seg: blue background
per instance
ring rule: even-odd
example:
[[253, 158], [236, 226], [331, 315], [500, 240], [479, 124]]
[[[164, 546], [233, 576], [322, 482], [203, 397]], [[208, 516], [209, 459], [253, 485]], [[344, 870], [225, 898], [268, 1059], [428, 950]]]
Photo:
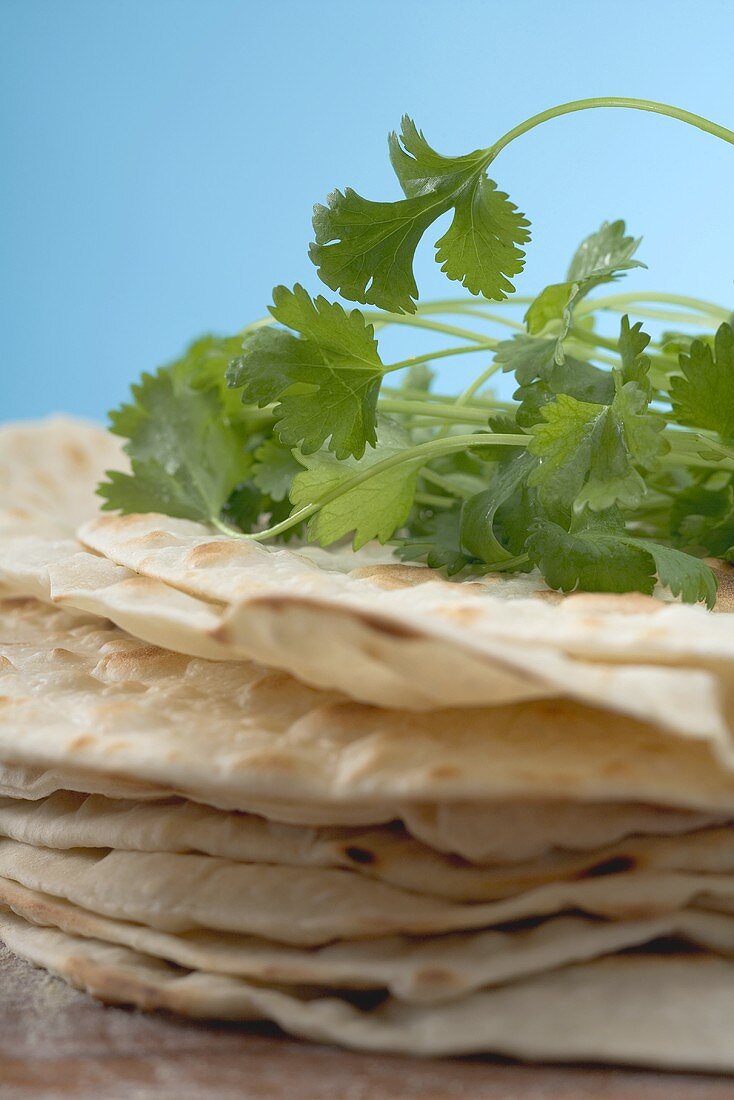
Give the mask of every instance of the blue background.
[[[301, 280], [313, 291], [320, 286], [306, 254], [312, 205], [335, 186], [351, 185], [373, 199], [399, 197], [386, 155], [385, 136], [408, 110], [441, 152], [464, 152], [493, 140], [524, 118], [559, 101], [605, 93], [670, 101], [734, 127], [734, 6], [730, 1], [618, 0], [613, 3], [443, 0], [312, 3], [222, 0], [0, 0], [0, 216], [2, 373], [0, 417], [29, 417], [59, 409], [102, 417], [139, 373], [173, 357], [192, 337], [204, 331], [232, 332], [264, 312], [273, 284]], [[628, 278], [627, 285], [689, 293], [730, 304], [734, 301], [734, 148], [669, 120], [623, 111], [603, 111], [559, 119], [519, 140], [496, 161], [493, 173], [535, 224], [527, 268], [517, 287], [526, 293], [560, 277], [577, 241], [604, 218], [622, 217], [645, 238], [641, 255], [651, 269]], [[421, 247], [417, 267], [423, 297], [457, 293], [431, 259], [435, 232]], [[454, 363], [442, 367], [446, 386], [472, 368]], [[400, 354], [409, 354], [402, 329]]]

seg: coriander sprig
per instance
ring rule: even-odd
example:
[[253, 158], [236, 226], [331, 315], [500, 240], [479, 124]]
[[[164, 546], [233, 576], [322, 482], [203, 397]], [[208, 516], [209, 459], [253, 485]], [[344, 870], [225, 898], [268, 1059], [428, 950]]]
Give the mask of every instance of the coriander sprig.
[[[266, 541], [304, 536], [325, 546], [350, 535], [356, 549], [371, 539], [394, 542], [399, 556], [451, 574], [539, 569], [552, 588], [650, 592], [658, 581], [684, 600], [714, 603], [715, 581], [704, 555], [734, 559], [734, 337], [729, 310], [694, 296], [635, 291], [594, 294], [642, 265], [636, 257], [639, 240], [627, 235], [623, 221], [606, 222], [581, 243], [563, 277], [533, 298], [511, 295], [511, 279], [522, 267], [529, 223], [485, 172], [508, 143], [548, 120], [588, 108], [623, 107], [667, 115], [734, 144], [732, 131], [676, 107], [615, 97], [576, 101], [533, 116], [488, 147], [457, 158], [437, 154], [409, 118], [390, 140], [391, 160], [406, 197], [395, 202], [372, 202], [347, 189], [316, 210], [313, 258], [325, 283], [348, 299], [379, 307], [361, 311], [308, 293], [303, 286], [275, 288], [269, 317], [253, 322], [237, 337], [206, 338], [133, 388], [133, 401], [112, 414], [112, 430], [126, 438], [132, 473], [113, 472], [99, 490], [107, 510], [156, 511], [206, 522], [226, 536]], [[437, 244], [437, 258], [448, 277], [460, 282], [476, 296], [420, 303], [411, 263], [417, 243], [436, 218], [451, 209], [454, 221]], [[384, 363], [378, 336], [395, 324], [448, 340], [447, 346]], [[434, 392], [431, 361], [479, 362], [475, 378], [456, 396]], [[517, 384], [511, 401], [501, 400], [487, 388], [498, 371], [513, 373]], [[675, 327], [653, 338], [642, 327], [646, 320]], [[524, 322], [505, 312], [507, 304], [524, 306]], [[617, 334], [596, 325], [619, 317]]]

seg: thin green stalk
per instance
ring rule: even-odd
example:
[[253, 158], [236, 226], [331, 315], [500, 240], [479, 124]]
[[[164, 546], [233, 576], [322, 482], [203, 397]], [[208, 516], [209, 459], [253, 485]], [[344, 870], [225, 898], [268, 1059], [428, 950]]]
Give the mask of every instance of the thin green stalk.
[[605, 348], [618, 353], [618, 346], [617, 341], [611, 338], [604, 337], [596, 333], [588, 332], [582, 328], [575, 326], [570, 330], [569, 336], [578, 342], [596, 348]]
[[427, 362], [442, 358], [458, 355], [468, 354], [488, 350], [481, 344], [471, 343], [473, 344], [449, 348], [433, 352], [429, 352], [419, 355], [388, 365], [383, 368], [383, 373], [389, 373], [408, 368]]
[[693, 297], [662, 292], [649, 292], [631, 291], [583, 301], [574, 309], [577, 316], [592, 312], [598, 309], [606, 309], [631, 305], [635, 303], [660, 303], [666, 305], [675, 305], [722, 320], [727, 320], [732, 312], [723, 307], [707, 301]]
[[734, 145], [734, 132], [701, 116], [677, 107], [651, 100], [625, 97], [593, 97], [568, 102], [548, 109], [533, 116], [513, 128], [486, 150], [489, 162], [495, 158], [499, 152], [513, 141], [541, 124], [564, 115], [590, 109], [607, 108], [617, 108], [630, 109], [666, 116], [678, 120]]
[[492, 348], [496, 347], [499, 341], [473, 331], [431, 320], [417, 315], [393, 314], [369, 310], [362, 312], [366, 319], [383, 327], [387, 325], [396, 324], [436, 331], [462, 339], [481, 344], [486, 347]]
[[[427, 400], [454, 405], [456, 400], [456, 396], [442, 393], [427, 392], [423, 390], [410, 387], [397, 387], [382, 386], [381, 391], [381, 400], [383, 395], [392, 396], [399, 398], [414, 398], [418, 400]], [[509, 407], [510, 403], [497, 401], [493, 398], [477, 396], [471, 402], [472, 406], [490, 409], [497, 407]]]
[[479, 389], [495, 374], [501, 369], [501, 363], [494, 361], [478, 376], [460, 394], [455, 401], [455, 406], [462, 407], [469, 403]]
[[394, 399], [380, 399], [380, 409], [386, 412], [413, 415], [459, 423], [474, 423], [487, 427], [488, 417], [487, 413], [477, 409], [467, 409], [457, 413], [456, 404], [445, 405], [428, 401], [417, 401]]
[[445, 497], [423, 492], [417, 492], [414, 499], [418, 503], [432, 508], [449, 509], [454, 506], [453, 502]]
[[463, 488], [454, 482], [449, 478], [443, 476], [426, 467], [421, 470], [421, 477], [426, 481], [442, 489], [449, 494], [460, 499], [467, 499], [474, 494], [472, 490]]

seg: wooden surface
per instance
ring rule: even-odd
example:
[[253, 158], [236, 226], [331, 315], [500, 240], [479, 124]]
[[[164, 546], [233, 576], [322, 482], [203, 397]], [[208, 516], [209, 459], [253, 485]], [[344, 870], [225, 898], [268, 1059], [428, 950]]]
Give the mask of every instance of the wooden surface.
[[669, 1075], [596, 1068], [534, 1067], [484, 1060], [431, 1061], [352, 1054], [287, 1039], [261, 1029], [200, 1025], [160, 1015], [145, 1015], [119, 1008], [105, 1008], [56, 979], [17, 960], [0, 947], [0, 1099], [33, 1100], [72, 1097], [76, 1100], [149, 1100], [169, 1097], [178, 1100], [353, 1100], [720, 1100], [734, 1097], [734, 1080], [690, 1075]]

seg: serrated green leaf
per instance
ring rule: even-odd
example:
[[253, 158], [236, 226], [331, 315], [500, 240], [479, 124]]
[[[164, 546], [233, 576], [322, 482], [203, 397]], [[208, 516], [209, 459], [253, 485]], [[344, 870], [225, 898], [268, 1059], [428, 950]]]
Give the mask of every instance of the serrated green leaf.
[[625, 236], [625, 222], [619, 220], [612, 223], [604, 222], [601, 227], [582, 242], [572, 261], [565, 281], [546, 287], [529, 307], [525, 315], [528, 331], [532, 336], [541, 333], [551, 324], [558, 324], [554, 353], [555, 361], [562, 364], [564, 357], [563, 342], [570, 330], [574, 307], [594, 288], [616, 280], [631, 268], [646, 266], [632, 257], [640, 240]]
[[702, 484], [696, 484], [680, 490], [673, 500], [670, 519], [672, 533], [680, 545], [717, 557], [727, 557], [734, 546], [734, 483], [730, 477], [722, 486], [712, 488]]
[[376, 444], [376, 405], [383, 373], [373, 329], [357, 309], [348, 313], [337, 303], [331, 303], [320, 296], [313, 301], [303, 287], [296, 285], [292, 292], [283, 286], [275, 288], [271, 310], [275, 319], [301, 335], [297, 336], [281, 329], [261, 328], [245, 336], [240, 357], [231, 363], [227, 373], [228, 386], [242, 391], [242, 402], [262, 407], [275, 403], [276, 431], [284, 444], [308, 454], [319, 450], [325, 442], [338, 458], [363, 456], [366, 444]]
[[536, 523], [528, 541], [528, 547], [550, 587], [566, 591], [576, 590], [614, 592], [638, 591], [649, 594], [654, 590], [656, 574], [661, 584], [686, 602], [704, 602], [711, 608], [716, 600], [716, 582], [713, 573], [705, 563], [682, 552], [649, 540], [635, 537], [626, 532], [621, 515], [615, 508], [601, 513], [588, 512], [575, 519], [573, 528], [569, 531], [557, 524], [546, 520]]
[[[539, 488], [546, 505], [553, 512], [587, 506], [595, 511], [603, 511], [617, 504], [628, 507], [637, 507], [647, 490], [640, 471], [652, 471], [668, 446], [661, 434], [664, 420], [648, 411], [652, 390], [647, 378], [650, 362], [644, 351], [650, 339], [638, 323], [631, 327], [627, 316], [622, 319], [619, 345], [622, 364], [611, 373], [568, 368], [568, 360], [548, 371], [549, 382], [543, 383], [547, 390], [556, 387], [562, 392], [538, 408], [542, 421], [532, 426], [533, 440], [528, 449], [541, 460], [529, 483]], [[577, 397], [585, 385], [588, 392], [603, 397], [603, 401], [585, 401]]]
[[544, 339], [520, 334], [498, 346], [494, 361], [501, 363], [504, 371], [514, 371], [519, 385], [512, 397], [521, 404], [517, 412], [517, 424], [526, 429], [542, 420], [542, 408], [560, 394], [565, 393], [582, 401], [606, 404], [612, 401], [615, 390], [614, 380], [611, 373], [573, 356], [565, 355], [563, 363], [557, 363], [555, 357], [556, 338]]
[[396, 554], [402, 561], [423, 562], [431, 568], [442, 571], [448, 576], [454, 576], [473, 563], [474, 559], [462, 549], [460, 537], [460, 507], [436, 512], [434, 514], [420, 517], [411, 523], [409, 536], [396, 540]]
[[275, 438], [267, 439], [255, 452], [251, 475], [251, 480], [257, 488], [275, 502], [280, 502], [288, 498], [291, 484], [295, 476], [301, 472], [302, 466], [294, 456], [291, 449], [286, 447]]
[[450, 228], [437, 243], [437, 259], [447, 276], [490, 299], [503, 300], [514, 288], [508, 279], [522, 271], [524, 253], [520, 247], [529, 240], [528, 221], [484, 173], [489, 160], [486, 149], [458, 157], [446, 157], [434, 151], [409, 117], [403, 118], [401, 136], [390, 135], [390, 158], [407, 198], [393, 202], [373, 202], [348, 189], [331, 193], [327, 206], [317, 205], [314, 214], [315, 241], [309, 252], [325, 284], [349, 300], [370, 303], [393, 312], [415, 312], [418, 291], [413, 271], [414, 253], [424, 233], [437, 218], [453, 208], [455, 214]]
[[[419, 460], [398, 465], [367, 480], [362, 484], [343, 493], [320, 509], [308, 522], [308, 538], [325, 547], [353, 532], [353, 546], [357, 549], [373, 538], [385, 543], [406, 520], [414, 500], [418, 471], [423, 462]], [[387, 418], [380, 418], [380, 447], [369, 452], [360, 460], [350, 459], [339, 461], [327, 452], [298, 456], [305, 468], [293, 481], [290, 494], [293, 505], [297, 508], [313, 503], [346, 483], [349, 479], [378, 462], [395, 455], [409, 446], [409, 437], [402, 427]]]
[[734, 329], [724, 321], [715, 335], [713, 351], [710, 345], [700, 340], [693, 341], [688, 354], [680, 354], [679, 361], [683, 377], [673, 377], [670, 393], [673, 409], [680, 423], [688, 426], [716, 431], [725, 443], [734, 442]]
[[603, 222], [600, 228], [582, 241], [572, 259], [567, 274], [567, 279], [572, 282], [580, 282], [603, 273], [624, 271], [632, 267], [644, 267], [644, 264], [632, 259], [642, 239], [625, 236], [625, 220], [619, 219], [612, 222]]
[[520, 490], [537, 464], [537, 460], [525, 451], [497, 469], [489, 487], [466, 501], [462, 509], [461, 524], [461, 544], [476, 558], [489, 565], [498, 565], [516, 556], [516, 552], [509, 549], [498, 539], [495, 529], [495, 518], [499, 508]]
[[528, 540], [528, 549], [550, 587], [566, 592], [577, 590], [611, 592], [639, 591], [648, 594], [653, 592], [655, 581], [655, 566], [650, 556], [641, 548], [631, 546], [620, 538], [624, 533], [624, 526], [617, 509], [612, 509], [605, 513], [588, 512], [576, 520], [574, 529], [569, 531], [559, 524], [544, 519], [534, 525]]
[[642, 322], [637, 322], [631, 326], [628, 315], [624, 315], [621, 320], [620, 332], [618, 347], [621, 359], [621, 367], [617, 369], [617, 378], [620, 386], [632, 382], [639, 386], [649, 401], [652, 388], [649, 381], [650, 358], [644, 352], [650, 342], [650, 336], [642, 330]]
[[586, 504], [596, 511], [604, 510], [619, 502], [627, 506], [637, 505], [646, 491], [644, 481], [632, 463], [622, 427], [609, 406], [582, 402], [562, 394], [542, 408], [543, 422], [534, 426], [529, 451], [541, 460], [530, 478], [530, 484], [538, 488], [545, 505], [554, 512], [557, 507], [570, 512], [576, 504]]
[[680, 596], [683, 601], [689, 603], [705, 602], [708, 608], [713, 608], [716, 602], [717, 582], [712, 570], [702, 561], [680, 551], [648, 539], [628, 538], [629, 542], [646, 550], [653, 559], [658, 578], [661, 584], [669, 589], [674, 596]]
[[219, 378], [203, 375], [198, 352], [193, 356], [161, 369], [154, 375], [146, 374], [132, 388], [133, 401], [110, 414], [111, 431], [128, 439], [123, 449], [130, 455], [132, 474], [108, 473], [108, 480], [99, 486], [98, 492], [104, 499], [103, 510], [118, 510], [124, 513], [158, 511], [173, 516], [207, 522], [217, 519], [232, 491], [246, 476], [253, 459], [244, 448], [246, 428], [230, 419]]

